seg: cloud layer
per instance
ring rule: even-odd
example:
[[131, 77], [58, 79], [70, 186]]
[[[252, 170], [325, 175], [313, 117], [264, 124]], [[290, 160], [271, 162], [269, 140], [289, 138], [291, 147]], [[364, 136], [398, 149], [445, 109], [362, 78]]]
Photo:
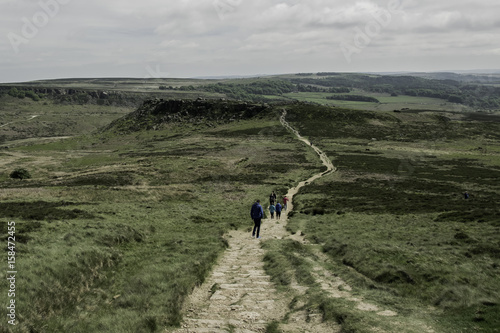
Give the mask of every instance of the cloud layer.
[[7, 82], [64, 77], [136, 77], [159, 76], [184, 77], [210, 75], [223, 75], [329, 71], [425, 71], [455, 69], [498, 68], [500, 50], [496, 42], [500, 33], [500, 2], [487, 0], [443, 2], [425, 0], [365, 0], [348, 2], [336, 0], [281, 0], [183, 0], [168, 2], [156, 0], [143, 0], [138, 2], [111, 0], [102, 1], [52, 0], [2, 0], [0, 4], [1, 11], [0, 44], [0, 82]]

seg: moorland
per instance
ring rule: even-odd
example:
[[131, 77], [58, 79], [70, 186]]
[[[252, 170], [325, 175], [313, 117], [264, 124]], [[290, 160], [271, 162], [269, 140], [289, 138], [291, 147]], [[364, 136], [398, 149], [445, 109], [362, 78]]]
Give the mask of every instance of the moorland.
[[[340, 323], [343, 332], [391, 332], [392, 319], [413, 333], [416, 321], [437, 332], [499, 332], [500, 322], [499, 266], [500, 262], [500, 111], [500, 76], [440, 74], [392, 75], [325, 73], [303, 73], [240, 79], [64, 79], [0, 85], [0, 213], [2, 240], [9, 236], [8, 222], [15, 221], [17, 283], [16, 288], [16, 327], [0, 321], [1, 332], [160, 332], [178, 327], [183, 319], [182, 305], [195, 286], [201, 285], [228, 245], [225, 235], [231, 230], [247, 231], [251, 223], [247, 213], [255, 198], [265, 199], [273, 189], [280, 197], [299, 182], [325, 170], [316, 154], [280, 124], [279, 116], [286, 110], [288, 123], [328, 155], [338, 170], [301, 188], [288, 215], [287, 231], [303, 236], [307, 241], [263, 239], [265, 269], [280, 292], [287, 293], [294, 281], [308, 288], [307, 294], [289, 304], [290, 314], [300, 308], [321, 311], [323, 321]], [[347, 301], [326, 296], [312, 276], [311, 262], [350, 283], [356, 295], [397, 312], [399, 317], [384, 320], [358, 311]], [[8, 280], [0, 281], [1, 304], [8, 304]], [[11, 178], [15, 169], [26, 169], [30, 178]], [[278, 332], [287, 317], [268, 326], [267, 332]], [[7, 268], [7, 253], [2, 258], [2, 266]]]

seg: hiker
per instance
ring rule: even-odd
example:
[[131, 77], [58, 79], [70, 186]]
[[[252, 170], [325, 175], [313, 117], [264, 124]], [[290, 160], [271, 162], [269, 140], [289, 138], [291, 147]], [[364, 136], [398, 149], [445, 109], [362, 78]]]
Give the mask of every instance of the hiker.
[[464, 199], [469, 199], [469, 196], [468, 191], [465, 191], [464, 195]]
[[256, 201], [252, 206], [250, 214], [252, 219], [254, 220], [254, 226], [252, 234], [252, 237], [261, 238], [259, 234], [260, 234], [261, 219], [262, 219], [264, 215], [262, 206], [260, 204], [260, 200], [256, 200]]
[[280, 219], [281, 215], [282, 207], [280, 203], [278, 202], [276, 205], [276, 218], [279, 219]]
[[276, 210], [276, 208], [274, 204], [272, 204], [269, 206], [269, 210], [271, 215], [271, 219], [275, 218], [274, 217], [274, 213]]
[[270, 196], [270, 205], [273, 205], [276, 201], [277, 196], [276, 195], [274, 191], [273, 190]]
[[283, 200], [284, 205], [283, 207], [286, 212], [287, 209], [287, 202], [290, 200], [285, 196], [284, 195]]

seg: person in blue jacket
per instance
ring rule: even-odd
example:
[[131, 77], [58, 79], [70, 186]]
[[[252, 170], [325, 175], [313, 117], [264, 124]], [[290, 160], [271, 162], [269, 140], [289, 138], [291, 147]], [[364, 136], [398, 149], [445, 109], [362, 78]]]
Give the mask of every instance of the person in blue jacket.
[[276, 211], [276, 218], [279, 219], [280, 219], [281, 215], [282, 207], [280, 203], [278, 202], [275, 207]]
[[250, 214], [252, 219], [254, 220], [254, 229], [253, 227], [252, 237], [261, 238], [259, 234], [260, 234], [260, 231], [261, 221], [264, 215], [262, 206], [260, 204], [260, 200], [256, 200], [256, 201], [252, 206]]
[[276, 210], [276, 206], [273, 204], [272, 203], [269, 207], [270, 215], [271, 215], [271, 219], [275, 218], [274, 217], [274, 213]]

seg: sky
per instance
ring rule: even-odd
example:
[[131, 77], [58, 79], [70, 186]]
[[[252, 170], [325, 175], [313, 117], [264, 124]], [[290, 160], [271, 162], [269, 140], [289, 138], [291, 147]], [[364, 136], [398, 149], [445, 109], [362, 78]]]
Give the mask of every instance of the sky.
[[43, 79], [101, 77], [135, 77], [139, 78], [192, 77], [321, 72], [377, 72], [500, 69], [500, 0], [463, 0], [447, 1], [425, 0], [368, 0], [356, 1], [334, 0], [172, 0], [0, 0], [0, 82], [19, 82]]

